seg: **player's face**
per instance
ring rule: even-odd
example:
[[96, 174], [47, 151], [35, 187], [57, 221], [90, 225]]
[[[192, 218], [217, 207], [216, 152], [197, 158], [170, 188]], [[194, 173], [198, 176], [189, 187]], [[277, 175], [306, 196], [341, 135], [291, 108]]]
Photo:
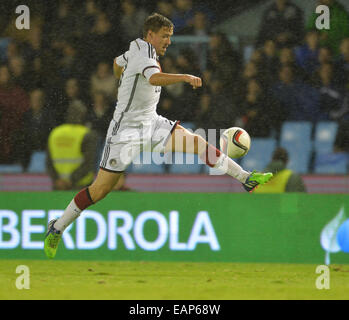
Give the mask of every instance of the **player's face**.
[[157, 32], [150, 31], [149, 34], [149, 38], [148, 36], [149, 41], [154, 47], [158, 56], [164, 56], [168, 46], [171, 44], [171, 39], [170, 39], [173, 34], [173, 28], [163, 27]]

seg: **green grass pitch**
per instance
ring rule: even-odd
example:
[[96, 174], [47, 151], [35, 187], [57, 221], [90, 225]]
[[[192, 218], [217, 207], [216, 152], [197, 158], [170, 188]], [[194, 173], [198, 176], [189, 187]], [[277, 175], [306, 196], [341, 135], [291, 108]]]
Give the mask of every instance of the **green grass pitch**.
[[[137, 262], [108, 262], [66, 261], [0, 260], [0, 299], [78, 299], [153, 300], [162, 299], [167, 300], [190, 299], [207, 300], [264, 299], [349, 299], [349, 265], [342, 265], [330, 266], [330, 289], [317, 289], [315, 283], [319, 275], [315, 271], [317, 266], [304, 264], [220, 263]], [[30, 289], [17, 290], [16, 285], [16, 278], [21, 275], [16, 273], [16, 268], [19, 264], [29, 266], [30, 274]]]

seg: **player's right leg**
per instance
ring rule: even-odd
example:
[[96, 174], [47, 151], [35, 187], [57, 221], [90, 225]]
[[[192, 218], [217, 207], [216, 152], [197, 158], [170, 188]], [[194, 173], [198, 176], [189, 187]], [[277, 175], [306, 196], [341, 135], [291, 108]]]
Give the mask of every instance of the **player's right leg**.
[[79, 217], [82, 211], [104, 198], [113, 188], [118, 181], [122, 173], [107, 171], [103, 169], [100, 169], [94, 182], [88, 187], [82, 190], [74, 197], [65, 210], [63, 214], [59, 219], [51, 220], [48, 225], [48, 229], [44, 243], [44, 251], [48, 258], [53, 258], [55, 257], [59, 242], [65, 229]]
[[269, 181], [272, 176], [272, 173], [266, 173], [248, 172], [246, 171], [234, 161], [212, 145], [200, 136], [192, 133], [178, 124], [172, 133], [172, 137], [168, 142], [166, 146], [166, 151], [190, 153], [194, 153], [199, 155], [200, 159], [212, 168], [215, 168], [235, 178], [241, 182], [246, 191], [251, 192], [260, 184], [263, 184]]

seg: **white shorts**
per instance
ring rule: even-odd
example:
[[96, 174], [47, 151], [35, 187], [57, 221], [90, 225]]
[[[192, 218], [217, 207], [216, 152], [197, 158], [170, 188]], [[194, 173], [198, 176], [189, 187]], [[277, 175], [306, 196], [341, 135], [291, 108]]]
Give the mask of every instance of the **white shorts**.
[[164, 152], [166, 144], [176, 126], [179, 121], [171, 121], [159, 115], [155, 114], [150, 119], [140, 122], [133, 122], [126, 119], [122, 116], [119, 117], [118, 121], [112, 120], [110, 123], [106, 138], [106, 141], [100, 164], [101, 169], [112, 172], [123, 172], [134, 159], [143, 151]]

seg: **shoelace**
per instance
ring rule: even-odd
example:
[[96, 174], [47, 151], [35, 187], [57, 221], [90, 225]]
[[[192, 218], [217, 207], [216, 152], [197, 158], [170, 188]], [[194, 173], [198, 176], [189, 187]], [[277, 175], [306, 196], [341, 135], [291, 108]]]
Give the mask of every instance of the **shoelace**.
[[257, 181], [250, 181], [245, 184], [246, 185], [250, 187], [253, 187], [259, 184]]

